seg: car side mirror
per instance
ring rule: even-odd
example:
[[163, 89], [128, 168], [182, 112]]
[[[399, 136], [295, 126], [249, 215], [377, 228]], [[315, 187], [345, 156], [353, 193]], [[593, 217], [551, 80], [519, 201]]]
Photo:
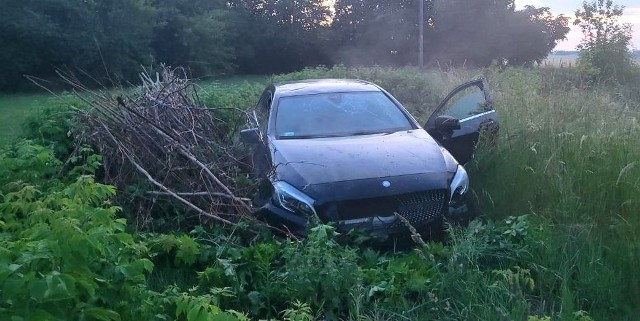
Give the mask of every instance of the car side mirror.
[[444, 131], [461, 129], [461, 125], [460, 124], [459, 119], [449, 116], [438, 116], [435, 120], [435, 127], [440, 130], [446, 130]]
[[240, 132], [240, 140], [242, 143], [249, 144], [255, 144], [260, 143], [261, 139], [261, 137], [260, 132], [258, 128], [252, 128], [248, 129], [245, 129]]
[[449, 116], [437, 116], [434, 123], [436, 129], [444, 138], [448, 138], [452, 136], [454, 130], [462, 129], [461, 127], [459, 119]]

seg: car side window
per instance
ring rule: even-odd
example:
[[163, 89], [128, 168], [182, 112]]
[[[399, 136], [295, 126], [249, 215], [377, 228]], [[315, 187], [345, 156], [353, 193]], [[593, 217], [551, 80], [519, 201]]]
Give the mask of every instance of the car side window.
[[261, 132], [265, 135], [267, 130], [268, 120], [269, 113], [272, 100], [272, 91], [266, 90], [262, 95], [254, 111], [257, 122], [256, 126], [257, 125]]
[[444, 115], [445, 116], [450, 116], [461, 120], [488, 111], [487, 107], [487, 103], [484, 92], [477, 86], [472, 86], [464, 89], [454, 95], [446, 104], [438, 114], [438, 116]]

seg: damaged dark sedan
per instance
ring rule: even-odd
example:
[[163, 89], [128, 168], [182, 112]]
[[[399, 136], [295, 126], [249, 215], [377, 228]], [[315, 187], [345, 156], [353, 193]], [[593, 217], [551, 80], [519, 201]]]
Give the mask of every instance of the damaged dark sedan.
[[253, 174], [265, 178], [254, 200], [257, 214], [274, 226], [284, 228], [298, 234], [304, 234], [310, 218], [318, 217], [322, 222], [333, 223], [342, 231], [361, 228], [374, 233], [389, 235], [407, 232], [407, 226], [397, 216], [402, 216], [420, 231], [439, 226], [444, 219], [463, 220], [474, 214], [468, 175], [462, 165], [471, 159], [481, 130], [494, 133], [499, 126], [485, 79], [480, 78], [458, 86], [438, 105], [423, 127], [393, 96], [378, 86], [367, 81], [335, 79], [308, 80], [269, 85], [262, 95], [253, 114], [256, 128], [241, 131], [241, 140], [252, 147]]

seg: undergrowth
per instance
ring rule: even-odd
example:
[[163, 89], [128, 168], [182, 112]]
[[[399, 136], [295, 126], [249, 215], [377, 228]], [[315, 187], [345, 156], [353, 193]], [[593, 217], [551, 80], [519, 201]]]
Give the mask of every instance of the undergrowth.
[[[497, 145], [481, 147], [474, 161], [466, 166], [485, 215], [465, 228], [450, 227], [448, 243], [431, 243], [407, 252], [384, 252], [354, 244], [343, 244], [332, 225], [313, 226], [307, 239], [300, 242], [273, 236], [265, 230], [258, 237], [246, 238], [241, 228], [206, 227], [177, 224], [172, 233], [158, 233], [151, 229], [136, 229], [114, 201], [118, 191], [94, 179], [101, 158], [86, 147], [73, 159], [61, 157], [54, 140], [17, 141], [0, 152], [0, 314], [14, 320], [238, 320], [250, 319], [309, 320], [574, 320], [634, 320], [640, 311], [640, 240], [636, 233], [640, 226], [640, 150], [639, 101], [614, 87], [582, 85], [564, 71], [517, 69], [420, 73], [412, 69], [354, 68], [308, 69], [293, 74], [274, 76], [275, 81], [324, 77], [368, 79], [389, 90], [423, 122], [440, 97], [459, 83], [482, 73], [489, 79], [502, 127]], [[261, 86], [245, 82], [224, 90], [203, 87], [204, 102], [245, 108], [260, 94]], [[30, 126], [39, 129], [37, 118]]]

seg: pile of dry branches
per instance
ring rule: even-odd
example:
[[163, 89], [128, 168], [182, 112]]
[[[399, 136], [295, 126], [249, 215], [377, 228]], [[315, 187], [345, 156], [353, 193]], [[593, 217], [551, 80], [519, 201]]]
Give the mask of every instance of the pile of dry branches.
[[213, 220], [220, 223], [233, 224], [241, 218], [250, 218], [250, 204], [245, 197], [250, 186], [240, 183], [245, 176], [239, 158], [241, 149], [235, 137], [239, 126], [245, 123], [237, 115], [243, 111], [220, 108], [208, 108], [201, 103], [194, 85], [183, 70], [165, 67], [152, 77], [147, 73], [141, 74], [142, 84], [133, 94], [115, 95], [108, 91], [97, 92], [89, 90], [71, 76], [64, 79], [78, 91], [78, 96], [91, 107], [87, 110], [78, 110], [83, 126], [81, 139], [99, 148], [105, 166], [106, 180], [110, 183], [122, 188], [142, 178], [149, 182], [152, 188], [140, 194], [151, 200], [160, 197], [171, 197], [185, 206], [188, 210], [206, 221]]

